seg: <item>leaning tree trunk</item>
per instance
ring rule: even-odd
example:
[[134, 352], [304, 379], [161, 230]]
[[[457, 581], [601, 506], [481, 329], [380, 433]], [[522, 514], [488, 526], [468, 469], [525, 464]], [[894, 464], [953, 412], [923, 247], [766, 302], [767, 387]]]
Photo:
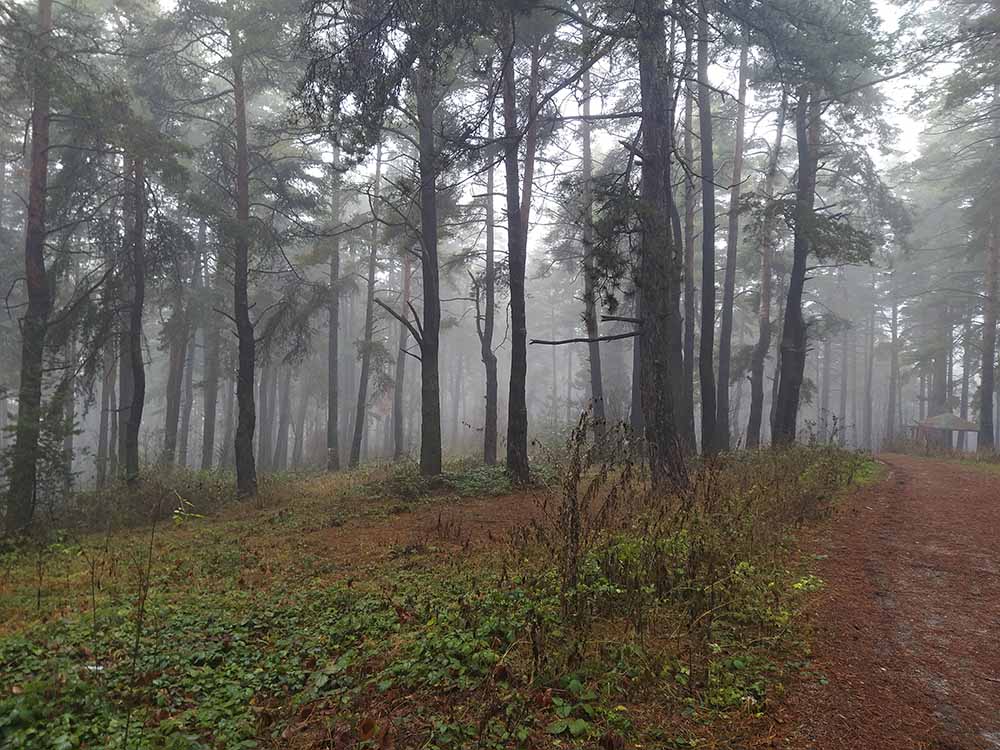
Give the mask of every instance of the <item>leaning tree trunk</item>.
[[442, 470], [441, 418], [439, 376], [439, 346], [441, 311], [438, 259], [437, 194], [436, 188], [438, 168], [434, 128], [435, 100], [435, 76], [429, 60], [421, 60], [416, 73], [417, 84], [415, 88], [418, 129], [421, 231], [421, 271], [423, 298], [423, 323], [420, 342], [421, 361], [421, 429], [420, 468], [424, 476], [438, 476]]
[[131, 247], [132, 251], [131, 263], [132, 295], [129, 311], [128, 352], [132, 383], [132, 396], [126, 425], [125, 446], [125, 474], [127, 483], [135, 483], [139, 478], [139, 436], [145, 396], [145, 374], [142, 347], [142, 319], [145, 291], [145, 185], [144, 162], [141, 157], [133, 160], [133, 219]]
[[38, 52], [38, 63], [33, 68], [35, 74], [34, 95], [31, 118], [31, 154], [25, 238], [25, 281], [28, 298], [26, 313], [21, 322], [22, 342], [17, 424], [13, 449], [5, 523], [7, 534], [25, 531], [32, 523], [35, 507], [36, 478], [41, 419], [41, 401], [44, 346], [52, 304], [44, 256], [46, 229], [45, 224], [50, 114], [49, 110], [48, 49], [52, 33], [52, 0], [38, 0], [38, 36], [41, 46]]
[[793, 248], [793, 262], [789, 280], [782, 333], [779, 381], [774, 423], [773, 444], [786, 445], [793, 443], [796, 437], [800, 392], [804, 377], [807, 332], [802, 309], [802, 300], [810, 250], [809, 228], [813, 220], [816, 194], [816, 177], [818, 166], [818, 152], [819, 106], [815, 98], [806, 87], [800, 87], [796, 109], [796, 134], [798, 146], [798, 175], [795, 203], [795, 222]]
[[[747, 433], [747, 448], [754, 449], [760, 445], [764, 406], [765, 365], [771, 345], [771, 318], [772, 271], [774, 251], [774, 234], [775, 222], [769, 205], [761, 238], [761, 260], [758, 317], [758, 339], [752, 354], [750, 370], [751, 399]], [[787, 103], [787, 95], [783, 92], [779, 108], [775, 140], [768, 164], [764, 182], [764, 200], [770, 202], [773, 198], [783, 140]]]
[[525, 224], [522, 215], [518, 170], [518, 146], [520, 138], [516, 114], [516, 94], [513, 58], [513, 15], [504, 36], [504, 64], [502, 72], [502, 87], [504, 130], [504, 153], [508, 234], [508, 253], [511, 320], [511, 358], [508, 400], [507, 469], [517, 482], [526, 483], [529, 479], [527, 427], [526, 377], [527, 373], [526, 350], [527, 338], [525, 284], [526, 254]]
[[360, 375], [353, 436], [349, 464], [352, 469], [360, 462], [362, 439], [366, 425], [366, 415], [371, 364], [374, 318], [375, 281], [377, 266], [378, 232], [379, 225], [376, 213], [380, 196], [382, 160], [382, 148], [380, 142], [376, 148], [376, 162], [373, 210], [373, 219], [370, 241], [367, 275], [367, 287]]
[[[234, 319], [236, 323], [238, 343], [238, 359], [236, 392], [238, 413], [234, 445], [237, 493], [242, 497], [254, 497], [257, 493], [257, 480], [253, 441], [256, 424], [256, 414], [254, 398], [254, 376], [256, 349], [254, 326], [250, 319], [248, 298], [250, 239], [249, 157], [248, 152], [245, 89], [243, 77], [243, 59], [238, 48], [232, 58], [236, 140], [236, 220], [234, 250]], [[235, 41], [238, 37], [235, 31], [230, 35]]]
[[597, 312], [596, 285], [596, 263], [594, 245], [593, 206], [593, 161], [592, 156], [590, 114], [591, 81], [589, 69], [582, 78], [582, 105], [583, 119], [581, 128], [583, 183], [583, 207], [582, 230], [584, 277], [584, 318], [588, 343], [591, 405], [593, 416], [595, 439], [601, 440], [604, 434], [606, 419], [600, 346], [596, 339], [600, 335]]
[[709, 25], [706, 0], [701, 0], [698, 20], [697, 65], [701, 176], [703, 225], [702, 230], [702, 273], [701, 328], [699, 355], [699, 370], [701, 401], [702, 451], [706, 454], [714, 453], [718, 448], [716, 396], [713, 365], [714, 355], [715, 303], [716, 296], [715, 283], [715, 180], [711, 88], [708, 75], [709, 61]]
[[738, 86], [737, 112], [728, 222], [726, 264], [725, 268], [718, 362], [718, 383], [716, 428], [718, 449], [728, 450], [731, 445], [729, 400], [732, 338], [735, 297], [736, 260], [739, 237], [739, 222], [743, 159], [746, 100], [748, 43], [745, 36], [740, 55]]

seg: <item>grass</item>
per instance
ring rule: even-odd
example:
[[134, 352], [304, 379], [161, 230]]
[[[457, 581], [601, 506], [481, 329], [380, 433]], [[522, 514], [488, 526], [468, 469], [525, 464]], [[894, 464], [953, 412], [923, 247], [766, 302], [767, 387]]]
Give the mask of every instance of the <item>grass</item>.
[[[556, 552], [566, 535], [559, 523], [526, 525], [519, 544], [470, 547], [445, 538], [399, 548], [391, 544], [409, 510], [454, 507], [463, 498], [499, 498], [513, 491], [501, 472], [469, 464], [450, 464], [444, 480], [427, 487], [406, 466], [328, 475], [290, 477], [265, 485], [260, 510], [214, 496], [179, 499], [157, 525], [83, 534], [5, 553], [0, 594], [0, 748], [184, 748], [457, 747], [623, 746], [623, 742], [681, 748], [749, 730], [782, 694], [784, 679], [804, 658], [795, 612], [819, 582], [791, 563], [789, 531], [822, 511], [851, 479], [874, 482], [875, 465], [838, 452], [805, 450], [792, 458], [746, 453], [700, 475], [697, 501], [683, 523], [653, 521], [635, 504], [618, 522], [584, 536], [572, 589]], [[562, 478], [610, 495], [622, 476], [589, 463]], [[379, 540], [395, 552], [363, 557], [362, 545]], [[558, 506], [564, 494], [536, 488], [540, 502]], [[770, 485], [795, 465], [794, 490]], [[629, 480], [637, 503], [639, 484]]]

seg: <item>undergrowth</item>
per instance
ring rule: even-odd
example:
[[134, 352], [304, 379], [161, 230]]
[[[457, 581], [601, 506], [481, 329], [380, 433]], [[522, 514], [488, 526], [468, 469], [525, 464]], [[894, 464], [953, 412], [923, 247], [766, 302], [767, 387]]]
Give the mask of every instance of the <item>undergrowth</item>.
[[6, 552], [3, 586], [4, 610], [14, 622], [0, 638], [0, 748], [25, 748], [497, 748], [558, 746], [693, 746], [715, 733], [739, 733], [781, 696], [783, 678], [803, 662], [795, 616], [805, 595], [824, 585], [788, 555], [795, 526], [823, 516], [846, 486], [869, 475], [871, 462], [835, 448], [813, 446], [723, 456], [695, 468], [687, 487], [654, 487], [621, 434], [596, 445], [582, 422], [568, 448], [558, 487], [543, 493], [538, 518], [508, 545], [441, 555], [418, 550], [348, 576], [324, 575], [324, 556], [303, 541], [308, 531], [391, 514], [399, 500], [447, 503], [450, 496], [499, 496], [512, 491], [502, 470], [452, 463], [440, 487], [427, 487], [411, 467], [369, 470], [337, 478], [289, 478], [261, 511], [224, 506], [211, 518], [194, 499], [175, 504], [158, 528], [58, 539], [42, 548]]

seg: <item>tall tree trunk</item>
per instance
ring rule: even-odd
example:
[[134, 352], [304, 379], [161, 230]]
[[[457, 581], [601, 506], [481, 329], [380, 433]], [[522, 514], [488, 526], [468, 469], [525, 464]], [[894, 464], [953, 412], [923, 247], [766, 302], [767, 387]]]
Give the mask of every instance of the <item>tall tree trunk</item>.
[[[636, 436], [644, 433], [645, 428], [642, 403], [642, 337], [640, 331], [640, 335], [632, 337], [632, 349], [631, 356], [632, 362], [630, 392], [630, 415], [629, 424], [630, 428]], [[641, 291], [637, 283], [634, 290], [634, 315], [637, 319], [642, 320]]]
[[288, 467], [288, 448], [291, 414], [291, 389], [292, 371], [291, 367], [285, 366], [283, 376], [280, 383], [280, 391], [278, 407], [278, 423], [272, 467], [274, 471], [285, 471]]
[[822, 369], [818, 423], [819, 435], [821, 442], [826, 443], [830, 438], [829, 424], [830, 420], [831, 370], [832, 348], [832, 339], [828, 334], [823, 342], [822, 355]]
[[869, 314], [868, 329], [866, 341], [864, 394], [863, 431], [863, 445], [868, 450], [873, 450], [874, 446], [873, 440], [874, 436], [873, 431], [873, 390], [875, 323], [875, 310], [873, 305]]
[[[495, 328], [495, 302], [496, 280], [495, 247], [495, 219], [494, 202], [495, 180], [494, 166], [491, 161], [487, 172], [486, 193], [486, 251], [484, 281], [484, 309], [481, 316], [477, 315], [477, 327], [481, 348], [481, 357], [485, 370], [485, 410], [483, 452], [485, 465], [495, 465], [497, 461], [498, 423], [498, 374], [497, 357], [492, 348]], [[493, 107], [491, 105], [488, 117], [488, 136], [491, 143], [495, 137], [495, 127]], [[406, 336], [405, 327], [401, 327], [401, 338]]]
[[[895, 277], [893, 277], [891, 293], [890, 346], [890, 371], [888, 395], [888, 403], [886, 415], [886, 443], [890, 445], [894, 444], [896, 439], [897, 415], [900, 383], [899, 362], [899, 308], [895, 282]], [[969, 368], [963, 367], [964, 372]], [[967, 394], [967, 380], [966, 382], [966, 396]], [[966, 414], [962, 414], [964, 419]]]
[[99, 490], [106, 486], [109, 473], [109, 430], [113, 414], [111, 407], [115, 385], [115, 357], [112, 340], [110, 337], [103, 347], [100, 407], [96, 469], [96, 485]]
[[849, 343], [850, 339], [849, 334], [849, 328], [845, 328], [842, 338], [841, 344], [842, 350], [841, 350], [839, 406], [839, 426], [840, 430], [839, 439], [840, 446], [846, 445], [847, 418], [847, 404], [849, 385]]
[[[206, 315], [206, 324], [204, 328], [204, 350], [203, 369], [204, 373], [203, 396], [203, 420], [201, 470], [208, 470], [212, 468], [215, 454], [215, 436], [217, 416], [221, 350], [221, 333], [216, 318]], [[217, 291], [220, 286], [219, 271], [217, 267], [214, 277], [214, 287]]]
[[735, 297], [736, 261], [739, 238], [739, 209], [742, 180], [747, 79], [748, 42], [745, 34], [741, 49], [739, 71], [736, 128], [728, 220], [727, 247], [719, 346], [719, 366], [716, 427], [718, 448], [722, 450], [729, 450], [731, 441], [729, 400], [732, 338]]
[[168, 342], [168, 355], [164, 433], [164, 440], [161, 461], [165, 464], [173, 464], [176, 459], [176, 451], [185, 367], [187, 360], [188, 338], [188, 326], [185, 319], [187, 312], [184, 308], [183, 300], [182, 283], [179, 279], [174, 292], [173, 312], [166, 326]]
[[[972, 337], [971, 323], [967, 312], [962, 335], [962, 371], [960, 397], [960, 417], [964, 420], [968, 420], [969, 412], [970, 376], [972, 365], [972, 353], [969, 344]], [[957, 444], [958, 450], [965, 451], [967, 447], [967, 433], [963, 431], [958, 433]], [[893, 310], [895, 314], [895, 304]]]
[[188, 445], [191, 432], [191, 418], [194, 399], [194, 369], [199, 329], [200, 310], [196, 308], [201, 302], [201, 296], [205, 243], [205, 226], [203, 221], [199, 226], [199, 233], [196, 256], [191, 279], [191, 292], [189, 296], [185, 318], [187, 339], [180, 421], [180, 433], [178, 441], [178, 464], [183, 467], [187, 466]]
[[48, 49], [52, 34], [52, 0], [38, 0], [38, 59], [32, 70], [35, 76], [31, 120], [31, 156], [25, 238], [25, 281], [28, 298], [27, 310], [21, 324], [22, 341], [17, 423], [12, 458], [5, 525], [8, 535], [27, 530], [32, 523], [35, 509], [36, 478], [41, 417], [41, 400], [44, 346], [52, 303], [44, 256], [46, 232], [45, 224], [49, 142], [50, 100], [48, 73]]
[[145, 183], [144, 162], [143, 158], [134, 158], [133, 163], [132, 207], [134, 212], [131, 244], [132, 254], [131, 261], [132, 297], [129, 309], [128, 353], [132, 383], [132, 395], [126, 427], [125, 452], [126, 480], [130, 483], [137, 481], [139, 474], [139, 436], [145, 396], [145, 375], [142, 346], [142, 317], [145, 293]]
[[816, 193], [816, 175], [818, 167], [818, 137], [820, 109], [815, 96], [804, 86], [799, 88], [796, 109], [796, 134], [798, 146], [798, 176], [796, 192], [793, 263], [788, 285], [781, 344], [780, 376], [774, 426], [773, 443], [778, 445], [793, 443], [796, 437], [800, 392], [804, 375], [807, 332], [802, 310], [802, 300], [810, 249], [809, 228], [813, 219]]
[[238, 412], [234, 446], [237, 492], [242, 497], [254, 497], [257, 493], [257, 477], [253, 446], [253, 441], [256, 424], [256, 410], [254, 400], [254, 376], [256, 349], [254, 327], [249, 314], [250, 201], [249, 194], [249, 159], [247, 137], [246, 104], [243, 70], [243, 58], [238, 44], [239, 33], [232, 29], [230, 36], [234, 49], [232, 60], [236, 142], [236, 219], [234, 253], [234, 318], [236, 322], [238, 342], [238, 356], [236, 393]]
[[198, 326], [193, 324], [187, 329], [189, 338], [185, 360], [180, 417], [180, 432], [178, 440], [178, 457], [177, 462], [179, 466], [186, 467], [189, 441], [191, 430], [191, 421], [194, 399], [194, 380], [195, 352], [197, 348]]
[[63, 453], [64, 473], [63, 492], [68, 495], [72, 491], [73, 481], [74, 433], [76, 418], [75, 389], [77, 359], [75, 333], [70, 336], [67, 346], [68, 352], [67, 360], [69, 367], [64, 398], [64, 418]]
[[[339, 343], [340, 309], [340, 244], [339, 235], [335, 233], [330, 242], [330, 260], [329, 273], [330, 295], [328, 306], [327, 406], [326, 446], [327, 450], [326, 467], [328, 471], [338, 471], [340, 466], [339, 429]], [[333, 221], [340, 223], [341, 202], [340, 198], [339, 143], [333, 143], [331, 209]]]
[[702, 451], [706, 454], [714, 453], [718, 448], [716, 393], [714, 370], [715, 288], [715, 241], [716, 223], [715, 200], [715, 181], [711, 87], [708, 76], [709, 60], [709, 20], [706, 0], [701, 0], [697, 24], [697, 66], [702, 204], [703, 225], [702, 230], [702, 298], [699, 358], [699, 370], [701, 401]]
[[638, 49], [642, 114], [641, 125], [643, 152], [640, 194], [640, 214], [643, 218], [639, 269], [642, 299], [640, 362], [642, 411], [649, 459], [654, 482], [662, 484], [685, 481], [686, 473], [678, 419], [677, 401], [683, 397], [682, 342], [679, 308], [680, 273], [678, 239], [672, 235], [672, 186], [670, 174], [670, 159], [673, 151], [672, 134], [672, 73], [669, 69], [663, 19], [664, 9], [662, 0], [642, 0], [638, 9]]
[[[684, 361], [684, 400], [686, 405], [685, 416], [687, 423], [685, 431], [688, 438], [688, 449], [692, 454], [697, 451], [694, 400], [695, 356], [695, 321], [696, 311], [695, 288], [695, 215], [697, 195], [693, 175], [686, 172], [684, 180], [684, 323], [683, 357]], [[693, 121], [694, 97], [690, 87], [687, 87], [685, 101], [683, 146], [685, 162], [689, 165], [694, 165], [693, 132]]]
[[507, 468], [516, 482], [525, 483], [529, 480], [528, 445], [527, 434], [528, 424], [526, 394], [526, 377], [527, 373], [526, 350], [527, 339], [525, 286], [526, 254], [525, 220], [522, 216], [519, 181], [518, 148], [520, 137], [517, 121], [517, 105], [514, 66], [514, 18], [512, 13], [505, 28], [503, 47], [504, 61], [502, 73], [502, 88], [504, 131], [504, 153], [508, 234], [508, 254], [511, 321], [511, 358], [508, 403], [507, 450]]
[[[359, 381], [353, 437], [349, 462], [350, 467], [356, 467], [360, 460], [362, 437], [366, 427], [367, 393], [370, 375], [372, 341], [374, 320], [375, 279], [377, 267], [378, 232], [378, 222], [377, 218], [372, 222], [367, 273], [367, 282], [365, 316], [361, 354], [361, 369]], [[374, 191], [373, 212], [377, 211], [380, 197], [382, 161], [382, 148], [380, 142], [376, 148], [376, 165]]]
[[590, 117], [591, 80], [589, 69], [582, 77], [582, 112], [584, 117], [581, 126], [583, 185], [583, 205], [582, 232], [584, 276], [584, 318], [587, 338], [591, 340], [588, 345], [591, 407], [593, 416], [595, 439], [602, 440], [605, 431], [606, 415], [604, 399], [601, 354], [599, 342], [595, 340], [600, 335], [597, 311], [596, 284], [596, 263], [594, 245], [593, 206], [593, 166]]
[[277, 366], [266, 362], [261, 368], [258, 387], [258, 393], [259, 419], [257, 427], [258, 438], [257, 462], [261, 471], [265, 472], [270, 470], [273, 451], [274, 422], [273, 417], [275, 406], [272, 396], [277, 375]]
[[219, 459], [220, 466], [227, 468], [233, 467], [235, 459], [234, 453], [235, 445], [234, 431], [235, 421], [235, 408], [236, 382], [230, 376], [226, 381], [225, 389], [226, 397], [223, 406], [223, 432], [222, 449]]
[[423, 322], [420, 345], [421, 357], [421, 436], [420, 465], [421, 473], [426, 476], [440, 475], [442, 468], [441, 417], [439, 371], [439, 344], [441, 313], [438, 258], [437, 193], [437, 152], [435, 142], [435, 92], [436, 78], [430, 60], [422, 59], [417, 67], [415, 92], [418, 126], [421, 232], [421, 271], [423, 298]]
[[[1000, 273], [1000, 212], [995, 207], [991, 211], [991, 227], [988, 234], [983, 313], [983, 325], [981, 359], [980, 412], [978, 443], [978, 450], [984, 452], [993, 452], [995, 447], [994, 418], [994, 406], [998, 303], [998, 273]], [[995, 93], [994, 100], [998, 98]]]
[[[406, 359], [407, 355], [405, 351], [408, 344], [409, 329], [401, 321], [399, 331], [399, 343], [395, 366], [393, 412], [393, 460], [399, 460], [402, 456], [405, 448], [404, 429], [404, 397], [405, 391], [404, 384]], [[402, 282], [402, 288], [400, 308], [400, 318], [405, 318], [408, 314], [411, 286], [411, 259], [408, 251], [403, 257]]]
[[294, 436], [291, 465], [296, 468], [302, 466], [304, 459], [305, 434], [306, 432], [305, 425], [308, 415], [308, 407], [310, 399], [309, 389], [305, 380], [305, 367], [299, 372], [299, 401], [294, 426]]
[[[771, 345], [771, 306], [774, 245], [774, 220], [768, 212], [761, 238], [761, 265], [759, 281], [758, 326], [758, 339], [752, 353], [750, 369], [751, 398], [747, 434], [747, 448], [754, 449], [760, 447], [764, 402], [765, 364]], [[765, 202], [773, 200], [782, 147], [787, 108], [787, 94], [783, 91], [779, 107], [774, 145], [768, 162], [763, 189]]]

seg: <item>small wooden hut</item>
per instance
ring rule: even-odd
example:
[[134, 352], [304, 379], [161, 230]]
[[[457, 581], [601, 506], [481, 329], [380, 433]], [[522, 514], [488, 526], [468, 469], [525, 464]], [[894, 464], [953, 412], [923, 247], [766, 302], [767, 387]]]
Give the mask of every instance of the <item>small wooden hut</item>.
[[954, 446], [953, 433], [974, 433], [978, 435], [979, 429], [978, 425], [951, 413], [944, 413], [929, 418], [910, 426], [911, 438], [926, 450], [935, 447], [950, 449]]

